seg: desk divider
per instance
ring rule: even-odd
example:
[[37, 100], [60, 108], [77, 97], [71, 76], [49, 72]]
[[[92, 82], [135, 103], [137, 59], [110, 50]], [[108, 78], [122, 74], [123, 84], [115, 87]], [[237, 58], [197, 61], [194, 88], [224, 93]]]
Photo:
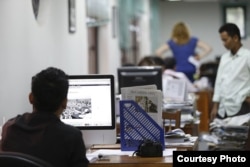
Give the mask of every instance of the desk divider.
[[137, 147], [146, 140], [150, 140], [152, 141], [161, 143], [163, 150], [165, 149], [164, 131], [163, 128], [158, 125], [135, 101], [131, 100], [121, 100], [120, 103], [120, 128], [121, 150], [124, 151], [135, 151], [139, 148]]

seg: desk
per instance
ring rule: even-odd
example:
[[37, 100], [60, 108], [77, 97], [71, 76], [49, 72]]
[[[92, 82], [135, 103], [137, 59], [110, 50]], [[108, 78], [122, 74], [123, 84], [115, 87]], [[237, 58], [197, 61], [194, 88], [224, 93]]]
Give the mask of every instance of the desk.
[[[126, 155], [116, 155], [118, 156], [111, 155], [113, 156], [108, 156], [109, 160], [98, 160], [90, 163], [88, 167], [172, 167], [172, 163], [173, 161], [172, 156], [162, 157], [152, 157], [148, 158], [142, 157], [133, 157]], [[166, 148], [177, 148], [177, 150], [182, 150], [180, 151], [189, 150], [196, 150], [198, 147], [198, 137], [192, 137], [192, 140], [194, 140], [194, 144], [192, 145], [174, 145], [176, 146], [170, 145], [166, 145]], [[92, 151], [100, 149], [118, 149], [122, 148], [120, 144], [112, 144], [108, 145], [100, 144], [96, 144], [98, 145], [93, 145], [91, 148]]]
[[[181, 123], [181, 127], [180, 127], [186, 134], [190, 134], [194, 136], [198, 136], [199, 134], [199, 120], [197, 120], [198, 117], [196, 115], [195, 110], [196, 112], [195, 106], [181, 106], [181, 104], [178, 108], [177, 104], [175, 107], [168, 106], [168, 107], [163, 108], [163, 112], [174, 112], [176, 110], [180, 110], [181, 112], [181, 117], [180, 121]], [[165, 131], [168, 131], [168, 126], [165, 126]], [[193, 117], [192, 121], [191, 119], [190, 121], [189, 116]], [[188, 118], [188, 120], [184, 119], [187, 118]], [[185, 124], [183, 127], [183, 123]], [[174, 126], [173, 124], [172, 126]]]
[[[176, 148], [178, 150], [187, 150], [189, 151], [198, 150], [198, 137], [196, 136], [191, 136], [193, 137], [190, 137], [191, 142], [192, 140], [192, 144], [188, 144], [188, 142], [186, 145], [179, 143], [174, 143], [168, 144], [167, 143], [166, 148]], [[119, 144], [96, 144], [91, 147], [91, 150], [102, 149], [120, 149], [121, 147], [121, 145]]]
[[[142, 157], [123, 155], [109, 155], [108, 158], [108, 160], [97, 160], [89, 164], [89, 167], [172, 167], [172, 156], [160, 157]], [[120, 144], [112, 144], [108, 145], [104, 144], [96, 144], [98, 145], [94, 145], [91, 147], [91, 151], [106, 149], [120, 149]]]
[[89, 167], [172, 167], [172, 157], [152, 157], [148, 158], [142, 157], [132, 157], [125, 155], [121, 155], [123, 156], [109, 156], [109, 161], [100, 161], [98, 160], [89, 164]]

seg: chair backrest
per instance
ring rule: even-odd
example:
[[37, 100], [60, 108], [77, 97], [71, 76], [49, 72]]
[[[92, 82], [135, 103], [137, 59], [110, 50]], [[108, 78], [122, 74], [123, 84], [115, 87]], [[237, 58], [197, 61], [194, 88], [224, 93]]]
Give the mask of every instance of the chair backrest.
[[21, 153], [13, 152], [0, 152], [0, 167], [53, 167], [53, 166], [46, 162], [36, 157], [29, 155]]
[[[177, 111], [173, 111], [169, 112], [165, 111], [162, 112], [163, 126], [165, 129], [166, 132], [168, 130], [169, 132], [172, 128], [171, 121], [173, 120], [175, 121], [175, 125], [174, 128], [180, 128], [181, 116], [181, 111], [179, 110], [175, 110]], [[167, 127], [166, 124], [166, 120], [169, 120], [169, 124]]]

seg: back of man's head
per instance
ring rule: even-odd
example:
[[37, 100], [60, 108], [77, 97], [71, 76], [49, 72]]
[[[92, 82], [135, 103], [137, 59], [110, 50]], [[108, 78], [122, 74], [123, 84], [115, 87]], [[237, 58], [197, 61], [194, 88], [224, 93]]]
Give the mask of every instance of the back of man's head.
[[164, 59], [165, 65], [165, 69], [175, 69], [176, 63], [176, 61], [174, 57], [167, 57]]
[[55, 112], [60, 106], [62, 102], [66, 97], [67, 99], [67, 94], [69, 85], [68, 81], [68, 77], [62, 70], [52, 67], [50, 67], [44, 70], [43, 70], [34, 76], [32, 78], [32, 82], [31, 86], [33, 97], [34, 97], [33, 102], [34, 107], [37, 111], [42, 112]]

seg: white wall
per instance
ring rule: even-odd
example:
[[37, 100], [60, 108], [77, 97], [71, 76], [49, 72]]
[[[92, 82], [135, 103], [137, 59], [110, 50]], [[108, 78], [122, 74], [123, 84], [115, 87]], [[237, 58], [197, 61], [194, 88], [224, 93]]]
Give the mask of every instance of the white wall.
[[[103, 26], [99, 27], [98, 36], [98, 44], [99, 64], [99, 68], [100, 74], [112, 74], [116, 77], [117, 74], [116, 69], [121, 66], [120, 55], [119, 44], [118, 25], [117, 26], [118, 21], [117, 19], [118, 17], [117, 4], [116, 0], [111, 0], [107, 1], [109, 2], [108, 12], [110, 20], [108, 23]], [[117, 8], [116, 9], [116, 11], [115, 15], [117, 16], [113, 16], [113, 7]]]
[[[161, 35], [160, 37], [163, 44], [170, 37], [173, 25], [178, 21], [182, 21], [186, 22], [189, 26], [192, 35], [197, 37], [201, 40], [209, 44], [213, 49], [209, 56], [202, 61], [207, 61], [214, 60], [215, 56], [220, 55], [226, 51], [220, 39], [218, 31], [219, 27], [222, 25], [221, 10], [220, 5], [216, 2], [197, 2], [187, 3], [171, 2], [173, 3], [165, 2], [160, 3], [161, 27]], [[250, 44], [249, 39], [242, 41], [245, 46], [249, 48]], [[166, 54], [171, 54], [170, 52]]]
[[149, 55], [152, 53], [151, 48], [150, 28], [150, 1], [148, 0], [144, 0], [143, 6], [145, 13], [142, 14], [141, 17], [139, 24], [139, 30], [140, 28], [139, 37], [139, 49], [140, 53], [139, 54], [139, 60], [141, 60], [144, 56]]
[[[99, 73], [102, 74], [113, 74], [115, 78], [115, 90], [117, 93], [117, 68], [121, 66], [121, 55], [119, 47], [119, 43], [118, 24], [117, 26], [118, 20], [117, 1], [115, 0], [109, 0], [109, 7], [108, 11], [110, 20], [111, 21], [106, 24], [98, 28], [98, 53], [99, 61], [98, 59], [99, 69]], [[115, 15], [117, 16], [113, 16], [113, 7], [116, 7], [116, 10]]]
[[1, 80], [0, 87], [0, 125], [1, 125], [3, 117], [9, 118], [14, 116], [19, 113], [27, 112], [31, 112], [31, 107], [28, 101], [28, 94], [30, 91], [30, 87], [31, 77], [42, 69], [51, 66], [59, 67], [69, 74], [86, 74], [87, 70], [87, 53], [86, 44], [87, 38], [85, 20], [85, 1], [81, 0], [76, 0], [76, 33], [72, 34], [68, 34], [68, 0], [40, 0], [41, 6], [45, 5], [41, 11], [42, 17], [37, 23], [33, 15], [31, 0], [0, 0], [0, 6], [0, 76]]
[[102, 74], [113, 74], [115, 77], [116, 75], [116, 69], [121, 66], [120, 59], [120, 55], [118, 37], [117, 32], [115, 39], [113, 36], [112, 29], [113, 29], [111, 24], [109, 23], [108, 25], [102, 26], [99, 29], [98, 33], [99, 37], [98, 39], [98, 43], [99, 67], [99, 73]]

